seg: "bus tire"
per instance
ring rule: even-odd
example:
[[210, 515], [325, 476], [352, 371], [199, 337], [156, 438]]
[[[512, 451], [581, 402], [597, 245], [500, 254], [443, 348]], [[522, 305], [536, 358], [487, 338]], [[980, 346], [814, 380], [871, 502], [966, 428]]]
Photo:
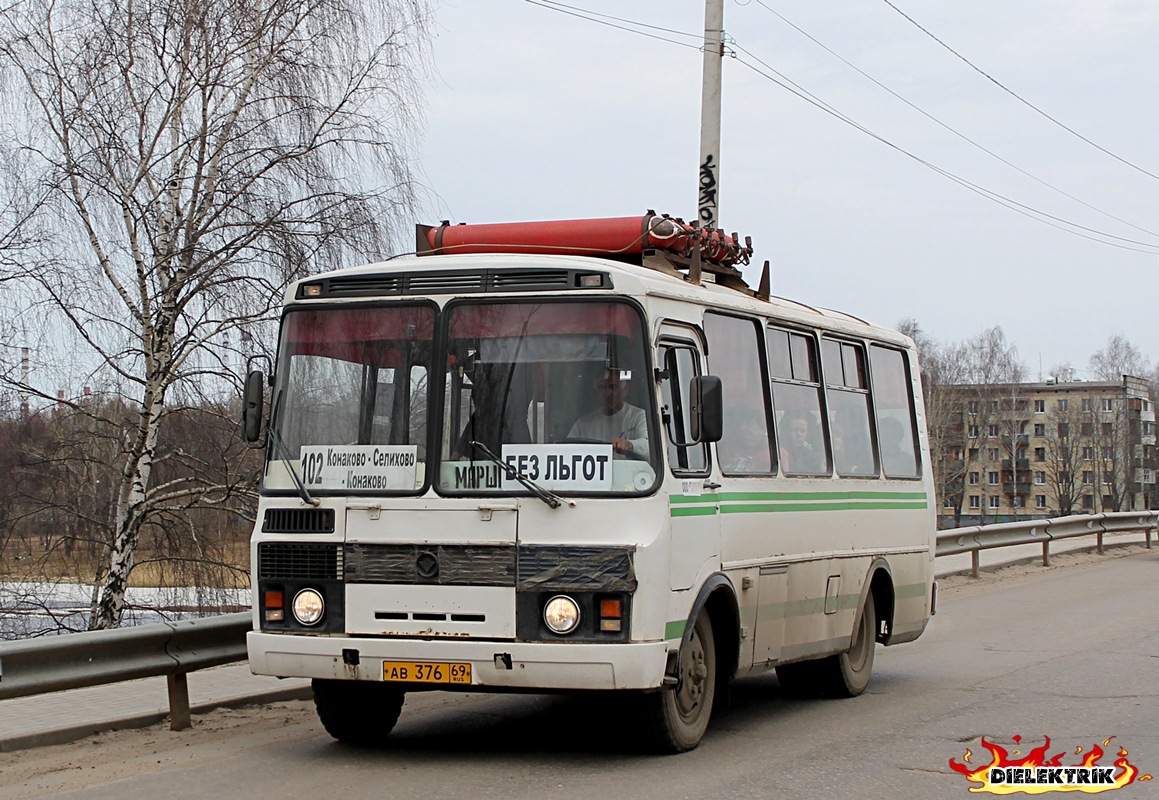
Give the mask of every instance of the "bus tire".
[[316, 711], [323, 726], [329, 735], [339, 741], [352, 746], [365, 747], [378, 745], [393, 729], [400, 715], [405, 697], [404, 691], [389, 684], [365, 681], [312, 679], [312, 686]]
[[717, 657], [712, 623], [707, 612], [702, 610], [698, 616], [689, 637], [680, 650], [678, 683], [674, 686], [644, 694], [644, 717], [646, 741], [652, 750], [664, 753], [679, 753], [693, 749], [699, 745], [707, 729], [712, 712], [718, 680]]
[[835, 697], [852, 697], [862, 694], [871, 678], [876, 640], [876, 628], [877, 622], [873, 595], [871, 591], [867, 596], [849, 651], [822, 659], [818, 662], [815, 676], [819, 690], [825, 695]]

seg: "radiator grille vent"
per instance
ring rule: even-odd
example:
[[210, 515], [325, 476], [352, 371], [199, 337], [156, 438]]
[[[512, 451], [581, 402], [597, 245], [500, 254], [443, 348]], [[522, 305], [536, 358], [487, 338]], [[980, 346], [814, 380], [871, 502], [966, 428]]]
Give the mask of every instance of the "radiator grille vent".
[[[300, 285], [298, 298], [329, 297], [364, 297], [445, 294], [470, 294], [474, 293], [573, 289], [612, 289], [611, 276], [606, 273], [567, 269], [501, 269], [478, 271], [440, 271], [336, 277]], [[307, 284], [320, 294], [305, 294]]]
[[335, 509], [321, 508], [268, 508], [264, 515], [262, 531], [268, 533], [333, 533], [335, 529]]
[[339, 545], [291, 543], [260, 543], [258, 557], [260, 578], [278, 580], [337, 580], [341, 571], [341, 558]]

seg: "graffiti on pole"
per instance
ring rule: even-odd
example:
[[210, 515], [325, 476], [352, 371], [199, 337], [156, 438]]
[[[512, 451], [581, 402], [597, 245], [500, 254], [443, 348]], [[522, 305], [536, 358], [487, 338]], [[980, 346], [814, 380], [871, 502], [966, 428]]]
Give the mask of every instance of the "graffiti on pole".
[[716, 176], [717, 168], [712, 154], [708, 154], [700, 166], [699, 181], [699, 220], [702, 227], [707, 228], [716, 228], [717, 180]]

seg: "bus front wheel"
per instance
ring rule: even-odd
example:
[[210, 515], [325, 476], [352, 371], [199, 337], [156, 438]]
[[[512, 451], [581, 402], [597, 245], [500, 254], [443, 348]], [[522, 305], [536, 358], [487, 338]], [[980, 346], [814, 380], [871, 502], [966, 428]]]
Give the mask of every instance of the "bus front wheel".
[[394, 727], [400, 715], [405, 696], [402, 690], [391, 685], [377, 682], [313, 679], [312, 684], [315, 707], [320, 720], [327, 733], [335, 739], [349, 745], [364, 747], [378, 745]]
[[700, 743], [707, 729], [714, 702], [717, 679], [717, 664], [714, 633], [708, 614], [702, 611], [697, 618], [688, 640], [684, 642], [680, 652], [678, 681], [677, 685], [644, 695], [646, 732], [652, 748], [667, 753], [678, 753], [693, 749]]

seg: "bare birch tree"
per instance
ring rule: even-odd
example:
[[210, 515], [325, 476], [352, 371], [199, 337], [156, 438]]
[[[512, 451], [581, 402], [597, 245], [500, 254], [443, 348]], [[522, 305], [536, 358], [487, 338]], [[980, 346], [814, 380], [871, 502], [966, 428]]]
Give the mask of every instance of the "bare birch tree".
[[[90, 624], [99, 629], [119, 624], [142, 530], [155, 516], [227, 490], [177, 472], [157, 481], [159, 435], [174, 398], [199, 399], [226, 391], [238, 329], [269, 318], [289, 278], [381, 253], [396, 237], [415, 196], [407, 154], [420, 119], [419, 79], [426, 64], [429, 20], [426, 0], [76, 0], [31, 0], [7, 12], [0, 24], [0, 52], [11, 103], [21, 105], [23, 125], [14, 132], [23, 153], [30, 155], [44, 200], [38, 219], [50, 221], [56, 234], [19, 276], [37, 297], [36, 313], [77, 347], [71, 356], [122, 397], [133, 415], [124, 425], [107, 556]], [[53, 402], [53, 393], [42, 385], [21, 387]]]
[[1151, 374], [1152, 368], [1146, 356], [1125, 337], [1119, 334], [1110, 336], [1105, 347], [1092, 354], [1087, 364], [1094, 379], [1106, 381], [1120, 381], [1123, 375], [1147, 377]]

